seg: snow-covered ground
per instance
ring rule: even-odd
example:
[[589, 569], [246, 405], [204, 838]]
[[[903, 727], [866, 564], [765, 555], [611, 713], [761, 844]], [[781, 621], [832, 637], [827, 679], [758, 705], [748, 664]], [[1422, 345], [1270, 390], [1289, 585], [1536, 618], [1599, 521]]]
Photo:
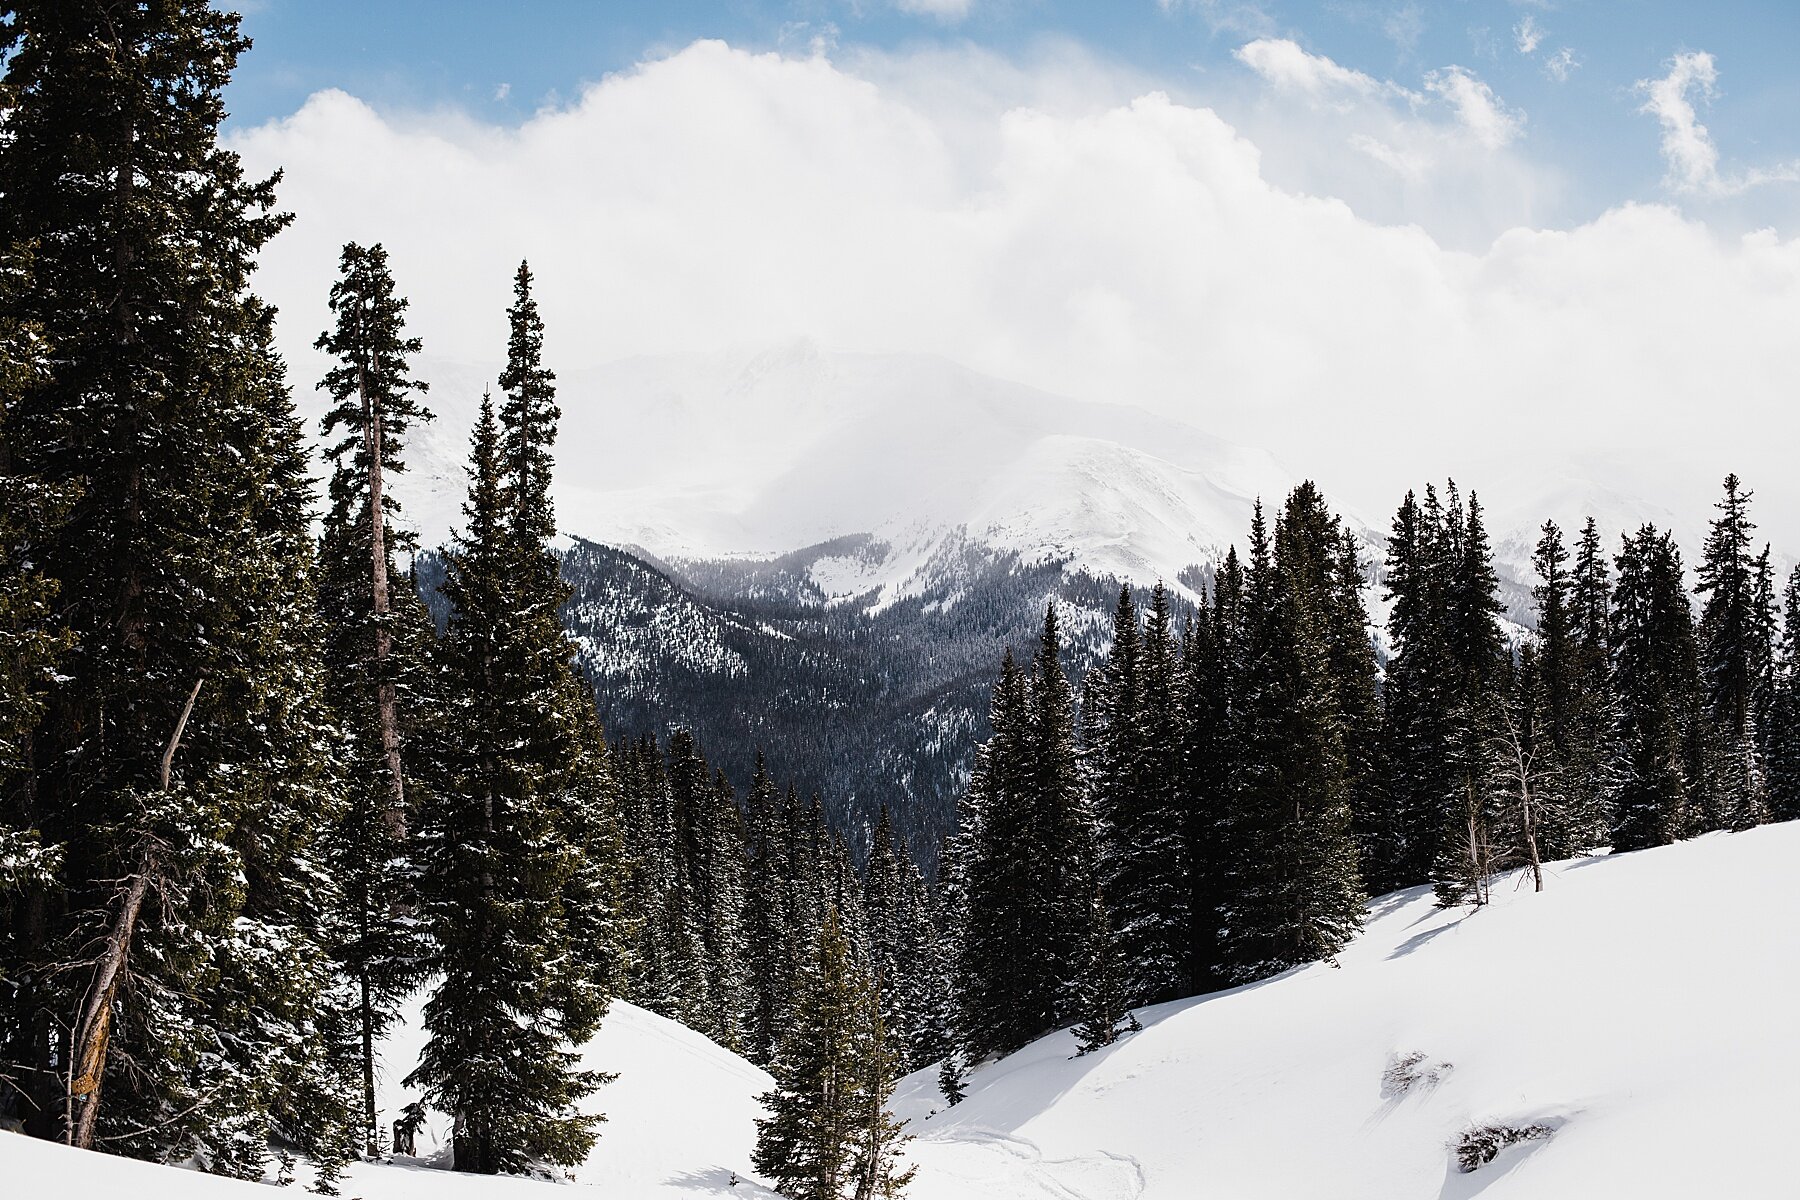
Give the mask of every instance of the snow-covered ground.
[[[1800, 890], [1792, 886], [1800, 823], [1552, 867], [1544, 894], [1503, 881], [1490, 908], [1475, 914], [1437, 911], [1423, 890], [1377, 900], [1367, 932], [1332, 966], [1315, 966], [1245, 989], [1142, 1011], [1143, 1031], [1080, 1059], [1068, 1034], [1057, 1034], [973, 1074], [967, 1101], [944, 1111], [930, 1071], [904, 1081], [895, 1104], [913, 1122], [914, 1200], [1193, 1200], [1551, 1198], [1791, 1197], [1799, 1193], [1787, 1153], [1800, 1103], [1800, 1040], [1792, 1032], [1800, 979]], [[749, 1181], [730, 1188], [730, 1172], [747, 1172], [761, 1073], [690, 1031], [621, 1003], [586, 1058], [622, 1076], [596, 1099], [611, 1118], [578, 1181], [619, 1197], [769, 1196]], [[248, 1200], [267, 1192], [0, 1135], [0, 1194]], [[459, 1178], [414, 1164], [357, 1167], [345, 1193], [375, 1200], [552, 1196], [540, 1182]], [[1470, 1174], [1457, 1168], [1452, 1146], [1479, 1125], [1536, 1126], [1549, 1134], [1511, 1146]], [[389, 1045], [396, 1060], [411, 1052], [408, 1032]]]
[[[1141, 1012], [1144, 1030], [1101, 1052], [1073, 1060], [1073, 1038], [1055, 1035], [975, 1075], [966, 1102], [916, 1125], [917, 1200], [1029, 1197], [1132, 1198], [1516, 1198], [1789, 1197], [1800, 1195], [1788, 1152], [1800, 1106], [1800, 1040], [1792, 1031], [1800, 978], [1800, 892], [1791, 882], [1800, 851], [1800, 824], [1786, 824], [1623, 856], [1557, 864], [1540, 895], [1510, 879], [1496, 886], [1494, 905], [1473, 915], [1437, 910], [1423, 888], [1378, 900], [1367, 931], [1334, 966], [1316, 965], [1258, 985]], [[1457, 1168], [1450, 1147], [1468, 1128], [1490, 1123], [1550, 1128], [1550, 1137], [1519, 1143], [1468, 1175]], [[915, 1075], [903, 1086], [899, 1111], [915, 1118], [941, 1106], [932, 1079]]]

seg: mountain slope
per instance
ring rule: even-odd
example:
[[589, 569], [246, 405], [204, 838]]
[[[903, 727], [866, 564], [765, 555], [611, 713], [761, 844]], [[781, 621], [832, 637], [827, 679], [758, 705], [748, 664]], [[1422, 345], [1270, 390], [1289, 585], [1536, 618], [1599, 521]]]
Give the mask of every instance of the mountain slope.
[[[1504, 881], [1491, 908], [1471, 915], [1436, 910], [1424, 888], [1377, 900], [1369, 927], [1334, 966], [1318, 965], [1251, 987], [1143, 1011], [1144, 1031], [1082, 1059], [1065, 1032], [973, 1074], [968, 1100], [945, 1113], [929, 1071], [903, 1084], [900, 1111], [915, 1118], [916, 1200], [1067, 1196], [1098, 1200], [1329, 1196], [1355, 1200], [1469, 1197], [1775, 1197], [1795, 1194], [1785, 1148], [1800, 1101], [1800, 1042], [1791, 1035], [1793, 999], [1800, 984], [1800, 898], [1789, 882], [1800, 847], [1800, 825], [1786, 824], [1617, 857], [1557, 864], [1541, 895]], [[1511, 1146], [1471, 1173], [1462, 1172], [1451, 1149], [1471, 1129], [1501, 1125], [1547, 1133]]]

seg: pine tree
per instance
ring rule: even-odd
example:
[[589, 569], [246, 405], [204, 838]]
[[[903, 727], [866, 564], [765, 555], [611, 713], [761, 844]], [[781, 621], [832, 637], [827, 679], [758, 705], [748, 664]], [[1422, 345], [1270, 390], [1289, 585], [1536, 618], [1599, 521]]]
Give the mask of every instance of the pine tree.
[[67, 646], [47, 687], [33, 693], [24, 759], [4, 797], [0, 827], [31, 830], [60, 857], [0, 900], [1, 974], [18, 986], [0, 1019], [0, 1111], [23, 1118], [29, 1132], [146, 1157], [193, 1157], [219, 1172], [260, 1177], [272, 1127], [324, 1158], [341, 1154], [349, 1097], [321, 1064], [332, 989], [319, 937], [335, 897], [316, 859], [316, 830], [333, 816], [329, 717], [319, 705], [318, 628], [313, 620], [306, 450], [272, 340], [272, 311], [247, 290], [257, 253], [288, 219], [274, 209], [274, 180], [247, 180], [236, 155], [217, 146], [223, 89], [246, 43], [237, 18], [196, 0], [118, 7], [33, 0], [10, 5], [0, 43], [0, 247], [33, 247], [32, 282], [0, 300], [0, 327], [39, 338], [37, 365], [7, 402], [5, 471], [66, 504], [54, 520], [34, 521], [31, 589], [40, 600], [53, 586]]
[[1379, 803], [1366, 816], [1359, 838], [1372, 889], [1379, 892], [1428, 880], [1443, 827], [1442, 813], [1452, 785], [1450, 771], [1451, 707], [1455, 701], [1446, 618], [1448, 606], [1443, 555], [1443, 514], [1431, 487], [1422, 503], [1409, 491], [1397, 513], [1388, 539], [1386, 597], [1391, 606], [1388, 630], [1393, 649], [1387, 665], [1382, 718], [1382, 779]]
[[1079, 1048], [1078, 1056], [1087, 1054], [1115, 1042], [1124, 1031], [1136, 1032], [1140, 1027], [1129, 1007], [1115, 936], [1101, 898], [1095, 895], [1089, 921], [1094, 933], [1084, 943], [1078, 981], [1074, 1031]]
[[1565, 792], [1565, 817], [1559, 824], [1549, 858], [1594, 850], [1607, 842], [1618, 785], [1617, 765], [1621, 756], [1618, 741], [1619, 713], [1612, 676], [1611, 583], [1607, 561], [1595, 520], [1588, 518], [1578, 544], [1569, 592], [1570, 653], [1566, 684], [1569, 695], [1560, 773]]
[[1141, 631], [1129, 587], [1122, 588], [1114, 620], [1113, 645], [1107, 662], [1087, 678], [1084, 706], [1084, 761], [1102, 831], [1099, 849], [1100, 884], [1115, 923], [1122, 987], [1134, 1003], [1156, 1002], [1185, 994], [1190, 972], [1189, 890], [1178, 695], [1178, 652], [1174, 643], [1166, 590], [1159, 583], [1153, 593], [1148, 627]]
[[1202, 609], [1188, 631], [1183, 650], [1183, 714], [1180, 724], [1186, 812], [1183, 823], [1188, 864], [1188, 993], [1197, 995], [1226, 981], [1222, 931], [1226, 918], [1226, 884], [1235, 855], [1233, 837], [1239, 832], [1231, 802], [1242, 730], [1241, 688], [1246, 645], [1242, 570], [1233, 547], [1216, 573], [1210, 604]]
[[1772, 820], [1783, 821], [1800, 819], [1800, 566], [1790, 574], [1783, 593], [1783, 632], [1773, 676], [1769, 723], [1769, 797]]
[[1666, 844], [1686, 835], [1688, 829], [1692, 732], [1699, 723], [1698, 707], [1700, 682], [1694, 624], [1685, 589], [1680, 553], [1670, 536], [1648, 525], [1626, 538], [1617, 560], [1618, 578], [1614, 593], [1614, 679], [1620, 706], [1621, 782], [1611, 833], [1615, 853]]
[[1432, 877], [1440, 904], [1484, 901], [1488, 877], [1498, 868], [1494, 823], [1497, 817], [1489, 779], [1495, 732], [1492, 723], [1510, 681], [1511, 660], [1496, 620], [1502, 606], [1478, 498], [1472, 492], [1465, 511], [1451, 482], [1441, 536], [1449, 678], [1449, 736], [1446, 747], [1451, 774]]
[[835, 909], [827, 908], [816, 943], [798, 981], [794, 1014], [773, 1069], [775, 1087], [760, 1098], [770, 1115], [757, 1121], [756, 1168], [791, 1200], [864, 1200], [898, 1194], [908, 1177], [895, 1170], [899, 1131], [884, 1109], [892, 1084], [892, 1060], [875, 990], [855, 960]]
[[[605, 1011], [615, 930], [610, 914], [614, 884], [609, 864], [594, 858], [613, 844], [604, 803], [582, 783], [605, 769], [585, 690], [574, 675], [559, 612], [566, 595], [546, 540], [554, 525], [548, 492], [553, 416], [546, 422], [537, 340], [514, 338], [504, 381], [511, 381], [505, 422], [496, 421], [492, 398], [484, 398], [473, 444], [466, 528], [452, 554], [444, 592], [453, 609], [444, 641], [456, 738], [420, 823], [422, 911], [436, 950], [432, 965], [442, 978], [424, 1009], [429, 1041], [409, 1081], [452, 1118], [455, 1169], [480, 1173], [522, 1170], [533, 1162], [579, 1163], [593, 1145], [595, 1120], [574, 1108], [604, 1077], [578, 1068], [573, 1047], [591, 1035]], [[515, 331], [536, 319], [523, 269], [510, 315]]]
[[1285, 519], [1279, 521], [1271, 548], [1259, 503], [1253, 519], [1247, 587], [1250, 636], [1243, 689], [1246, 737], [1233, 783], [1238, 820], [1229, 919], [1228, 959], [1233, 977], [1247, 982], [1302, 963], [1331, 958], [1360, 927], [1364, 900], [1349, 810], [1348, 768], [1327, 643], [1329, 593], [1317, 542], [1305, 528], [1290, 530]]
[[750, 995], [744, 1033], [746, 1056], [763, 1067], [771, 1063], [791, 1010], [794, 967], [792, 956], [794, 935], [789, 878], [791, 873], [782, 800], [758, 749], [748, 799], [749, 858], [742, 925]]
[[400, 454], [409, 424], [431, 417], [416, 400], [426, 385], [411, 378], [406, 358], [420, 350], [420, 342], [403, 334], [404, 299], [397, 296], [382, 246], [366, 248], [347, 244], [329, 300], [338, 324], [315, 345], [338, 360], [320, 385], [336, 402], [322, 423], [323, 434], [343, 433], [327, 450], [334, 465], [320, 550], [319, 605], [326, 638], [324, 666], [335, 715], [346, 739], [346, 812], [329, 839], [331, 866], [346, 900], [334, 955], [355, 985], [365, 1154], [379, 1155], [381, 1126], [375, 1108], [375, 1043], [396, 1017], [398, 1005], [417, 984], [424, 952], [414, 918], [405, 844], [409, 815], [402, 735], [427, 721], [434, 633], [415, 589], [390, 590], [394, 546], [405, 537], [390, 524], [399, 510], [385, 486], [405, 469]]
[[1704, 690], [1704, 788], [1700, 810], [1694, 814], [1706, 829], [1747, 827], [1762, 819], [1766, 810], [1756, 722], [1761, 669], [1767, 657], [1766, 622], [1759, 614], [1757, 567], [1750, 553], [1755, 526], [1747, 516], [1751, 495], [1734, 474], [1724, 478], [1724, 498], [1718, 503], [1719, 516], [1713, 521], [1697, 571], [1696, 592], [1705, 598], [1697, 636], [1700, 674]]
[[[67, 512], [76, 489], [54, 489], [40, 479], [16, 473], [7, 419], [27, 389], [44, 379], [47, 353], [39, 328], [13, 314], [19, 293], [30, 285], [30, 259], [22, 249], [0, 258], [0, 356], [0, 789], [9, 796], [15, 787], [28, 787], [32, 772], [31, 737], [56, 678], [58, 663], [70, 647], [70, 635], [55, 613], [56, 584], [35, 561]], [[35, 829], [0, 824], [0, 894], [31, 887], [54, 886], [55, 849], [42, 844]]]

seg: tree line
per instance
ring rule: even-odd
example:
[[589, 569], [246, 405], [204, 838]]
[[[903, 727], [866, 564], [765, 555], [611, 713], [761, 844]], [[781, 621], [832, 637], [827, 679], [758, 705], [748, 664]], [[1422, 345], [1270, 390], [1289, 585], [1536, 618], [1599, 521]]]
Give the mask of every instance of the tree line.
[[[1610, 556], [1591, 518], [1571, 546], [1555, 522], [1545, 522], [1533, 554], [1535, 630], [1506, 626], [1481, 503], [1451, 484], [1408, 493], [1391, 523], [1378, 590], [1355, 538], [1310, 482], [1293, 489], [1270, 527], [1258, 503], [1243, 558], [1230, 550], [1194, 613], [1177, 629], [1168, 592], [1158, 583], [1142, 613], [1129, 585], [1120, 590], [1109, 654], [1077, 694], [1064, 677], [1055, 603], [1029, 666], [1006, 654], [992, 695], [992, 738], [981, 747], [939, 881], [950, 978], [946, 1015], [958, 1053], [943, 1067], [944, 1092], [955, 1101], [966, 1066], [1064, 1026], [1076, 1026], [1085, 1048], [1106, 1044], [1131, 1023], [1130, 1008], [1249, 982], [1334, 955], [1359, 930], [1367, 896], [1429, 883], [1441, 905], [1485, 904], [1496, 875], [1520, 867], [1541, 891], [1544, 862], [1599, 850], [1634, 851], [1702, 833], [1800, 817], [1800, 567], [1777, 593], [1770, 546], [1757, 544], [1748, 491], [1730, 475], [1691, 580], [1671, 533], [1648, 524], [1625, 535]], [[1384, 644], [1376, 639], [1364, 596], [1375, 589], [1388, 607]]]

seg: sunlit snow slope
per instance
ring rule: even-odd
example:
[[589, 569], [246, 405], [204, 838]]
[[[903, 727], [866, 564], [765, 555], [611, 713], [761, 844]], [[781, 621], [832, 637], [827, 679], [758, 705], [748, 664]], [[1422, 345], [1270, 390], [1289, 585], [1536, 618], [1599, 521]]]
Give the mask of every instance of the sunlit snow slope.
[[[1646, 852], [1556, 865], [1542, 895], [1502, 882], [1492, 907], [1473, 915], [1437, 910], [1423, 888], [1377, 901], [1367, 933], [1333, 966], [1317, 965], [1256, 986], [1143, 1011], [1144, 1030], [1103, 1051], [1073, 1060], [1073, 1038], [1056, 1035], [974, 1075], [966, 1102], [915, 1124], [919, 1200], [963, 1197], [1196, 1198], [1519, 1198], [1792, 1197], [1800, 1193], [1788, 1152], [1800, 1103], [1800, 1039], [1792, 1033], [1800, 976], [1800, 891], [1792, 884], [1800, 826], [1788, 824]], [[1550, 1137], [1516, 1144], [1470, 1174], [1457, 1168], [1449, 1148], [1469, 1127], [1490, 1123], [1550, 1128]], [[924, 1073], [905, 1082], [900, 1110], [917, 1118], [941, 1106], [934, 1080]]]
[[[1800, 890], [1792, 887], [1800, 825], [1781, 825], [1657, 850], [1555, 865], [1541, 895], [1503, 880], [1493, 906], [1474, 915], [1437, 910], [1422, 890], [1377, 901], [1366, 934], [1333, 966], [1318, 965], [1249, 988], [1142, 1011], [1143, 1031], [1080, 1059], [1068, 1034], [1055, 1035], [972, 1075], [968, 1100], [944, 1112], [930, 1071], [904, 1081], [895, 1103], [912, 1120], [913, 1200], [1281, 1200], [1319, 1196], [1338, 1200], [1772, 1198], [1797, 1195], [1788, 1149], [1800, 1100], [1800, 1039], [1792, 1034], [1800, 977]], [[731, 1171], [747, 1171], [761, 1072], [681, 1027], [620, 1003], [585, 1060], [622, 1075], [597, 1098], [611, 1119], [579, 1181], [620, 1197], [770, 1196], [749, 1181], [729, 1187]], [[0, 1194], [251, 1200], [267, 1191], [0, 1135]], [[417, 1164], [357, 1167], [345, 1194], [375, 1199], [552, 1197], [543, 1183], [458, 1177]], [[1451, 1148], [1468, 1128], [1492, 1124], [1542, 1127], [1550, 1136], [1513, 1145], [1470, 1174], [1459, 1170]], [[410, 1052], [403, 1036], [389, 1047], [395, 1060]]]

